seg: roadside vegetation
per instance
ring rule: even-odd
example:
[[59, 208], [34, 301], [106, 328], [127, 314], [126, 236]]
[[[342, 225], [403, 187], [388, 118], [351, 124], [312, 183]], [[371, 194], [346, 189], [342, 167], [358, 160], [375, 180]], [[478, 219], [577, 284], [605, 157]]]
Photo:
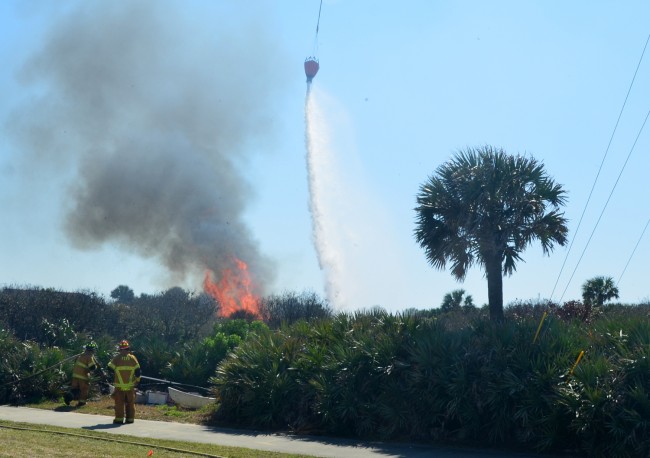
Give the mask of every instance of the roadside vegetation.
[[[225, 426], [371, 439], [464, 445], [581, 454], [588, 456], [647, 456], [650, 449], [650, 304], [602, 304], [570, 300], [563, 304], [520, 302], [506, 305], [503, 323], [489, 320], [489, 307], [455, 304], [447, 309], [409, 310], [394, 315], [379, 308], [347, 314], [323, 314], [326, 304], [316, 318], [304, 315], [291, 320], [276, 319], [276, 325], [242, 319], [220, 320], [210, 317], [210, 326], [179, 344], [140, 330], [133, 348], [145, 367], [144, 374], [209, 388], [219, 402], [202, 412], [188, 411], [168, 406], [138, 406], [138, 418], [215, 424]], [[85, 327], [62, 307], [58, 321], [35, 319], [49, 308], [35, 306], [29, 318], [48, 328], [23, 340], [6, 323], [11, 304], [0, 300], [0, 354], [0, 402], [63, 409], [61, 394], [69, 380], [72, 360], [66, 359], [77, 353], [90, 336], [100, 343], [99, 359], [103, 365], [112, 353], [118, 336]], [[100, 396], [77, 411], [112, 415], [110, 398]], [[109, 313], [123, 304], [102, 303], [97, 306]], [[286, 293], [290, 301], [302, 295]], [[11, 297], [23, 297], [14, 290]]]
[[214, 418], [227, 424], [265, 428], [290, 428], [295, 431], [387, 440], [408, 440], [507, 447], [548, 452], [573, 452], [592, 456], [648, 456], [650, 448], [650, 305], [613, 305], [595, 309], [574, 301], [563, 305], [518, 303], [505, 308], [505, 323], [489, 321], [487, 309], [463, 308], [450, 313], [420, 312], [393, 315], [379, 310], [339, 316], [310, 325], [301, 323], [256, 336], [244, 342], [218, 368], [212, 382], [220, 396], [221, 405]]

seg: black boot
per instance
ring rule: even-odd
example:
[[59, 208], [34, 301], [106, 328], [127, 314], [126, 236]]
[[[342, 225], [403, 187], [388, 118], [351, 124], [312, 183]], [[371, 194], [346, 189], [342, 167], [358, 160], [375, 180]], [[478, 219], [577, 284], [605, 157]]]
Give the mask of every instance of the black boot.
[[68, 392], [65, 392], [63, 397], [65, 405], [69, 406], [70, 404], [73, 399], [73, 397], [72, 393]]

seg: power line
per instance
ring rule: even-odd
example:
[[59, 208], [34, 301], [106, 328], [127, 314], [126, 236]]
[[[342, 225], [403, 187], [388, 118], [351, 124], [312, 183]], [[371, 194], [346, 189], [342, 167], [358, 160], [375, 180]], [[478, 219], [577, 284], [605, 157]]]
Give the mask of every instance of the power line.
[[616, 187], [626, 166], [638, 140], [650, 115], [650, 110], [649, 110], [631, 148], [607, 199], [590, 235], [578, 261], [559, 300], [560, 303], [575, 273], [584, 255], [604, 213]]
[[66, 362], [83, 354], [84, 353], [78, 353], [59, 361], [53, 365], [46, 368], [35, 373], [33, 373], [23, 378], [20, 378], [4, 384], [0, 386], [1, 387], [7, 386], [23, 382], [23, 381], [41, 374], [57, 366], [61, 365]]
[[[650, 38], [650, 33], [647, 38], [642, 52], [638, 62], [622, 106], [604, 154], [581, 215], [573, 237], [568, 249], [559, 273], [556, 280], [549, 298], [550, 301], [554, 294], [560, 278], [582, 223], [585, 213], [590, 201], [607, 156], [627, 102], [648, 45]], [[562, 298], [564, 295], [563, 291]], [[566, 292], [566, 287], [564, 291]]]
[[617, 286], [619, 284], [624, 274], [625, 273], [630, 262], [647, 228], [650, 223], [650, 219], [649, 218], [630, 256], [622, 272], [621, 273], [617, 282]]

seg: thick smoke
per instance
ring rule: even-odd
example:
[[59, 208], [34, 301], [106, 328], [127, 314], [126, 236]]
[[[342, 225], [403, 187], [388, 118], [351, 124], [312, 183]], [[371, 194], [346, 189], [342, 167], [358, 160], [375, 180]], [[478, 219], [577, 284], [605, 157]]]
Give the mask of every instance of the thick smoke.
[[232, 17], [211, 9], [215, 16], [208, 19], [190, 10], [205, 3], [131, 0], [127, 2], [84, 2], [59, 17], [37, 51], [27, 62], [20, 76], [35, 98], [22, 104], [9, 121], [10, 132], [30, 164], [44, 168], [50, 175], [64, 177], [68, 192], [63, 217], [65, 232], [75, 246], [89, 250], [108, 243], [164, 263], [174, 281], [202, 279], [205, 268], [218, 272], [231, 265], [232, 255], [246, 262], [255, 281], [263, 285], [271, 281], [271, 264], [260, 252], [242, 217], [252, 193], [243, 173], [250, 150], [257, 150], [272, 130], [267, 116], [273, 90], [278, 88], [279, 76], [274, 71], [274, 64], [282, 60], [260, 22], [232, 25]]

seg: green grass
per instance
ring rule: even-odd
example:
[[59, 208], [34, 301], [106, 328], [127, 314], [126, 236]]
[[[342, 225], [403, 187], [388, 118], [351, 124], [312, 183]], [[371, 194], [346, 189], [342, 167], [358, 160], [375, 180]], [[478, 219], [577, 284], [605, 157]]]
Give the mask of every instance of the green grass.
[[[198, 410], [184, 409], [176, 406], [136, 404], [136, 419], [159, 421], [169, 421], [182, 423], [203, 424], [208, 423], [215, 407], [211, 405]], [[24, 405], [27, 407], [68, 412], [69, 411], [86, 414], [105, 415], [110, 416], [114, 416], [114, 402], [110, 396], [102, 396], [91, 399], [84, 407], [75, 407], [76, 401], [73, 401], [71, 406], [65, 406], [62, 400], [45, 400], [38, 403], [32, 403]]]
[[[166, 447], [232, 458], [247, 458], [270, 457], [284, 458], [295, 457], [305, 457], [309, 455], [297, 455], [196, 443], [153, 439], [88, 431], [81, 433], [76, 429], [63, 428], [51, 426], [25, 424], [0, 421], [0, 441], [3, 445], [0, 451], [0, 457], [29, 456], [67, 457], [71, 456], [118, 457], [146, 457], [149, 450], [154, 450], [153, 457], [188, 457], [197, 455], [172, 451], [160, 447]], [[182, 409], [176, 406], [160, 405], [146, 405], [136, 404], [136, 419], [197, 424], [207, 424], [216, 406], [208, 406], [199, 410]], [[102, 396], [88, 402], [85, 406], [78, 408], [75, 401], [69, 406], [65, 406], [62, 401], [46, 400], [38, 403], [28, 404], [24, 407], [88, 414], [114, 416], [113, 401], [109, 396]], [[64, 432], [68, 435], [7, 429], [3, 425], [46, 431]], [[134, 445], [113, 442], [116, 440], [147, 445]], [[92, 438], [80, 437], [74, 435], [88, 436]]]
[[77, 429], [10, 422], [0, 420], [0, 457], [31, 456], [56, 457], [76, 457], [80, 456], [105, 457], [147, 457], [151, 450], [153, 457], [183, 457], [210, 456], [234, 458], [260, 458], [264, 457], [285, 458], [293, 458], [308, 457], [308, 455], [287, 454], [265, 451], [190, 442], [152, 439], [90, 431], [81, 432]]

